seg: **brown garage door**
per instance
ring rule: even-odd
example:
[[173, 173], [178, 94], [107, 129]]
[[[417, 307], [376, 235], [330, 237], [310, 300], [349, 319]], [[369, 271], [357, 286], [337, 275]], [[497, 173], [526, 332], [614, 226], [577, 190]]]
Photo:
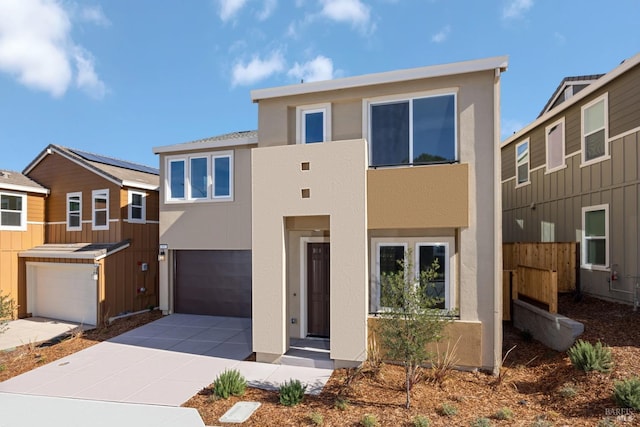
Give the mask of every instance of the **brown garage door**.
[[181, 250], [176, 252], [175, 290], [174, 311], [180, 313], [242, 317], [251, 317], [251, 250], [212, 250], [208, 251], [194, 250]]

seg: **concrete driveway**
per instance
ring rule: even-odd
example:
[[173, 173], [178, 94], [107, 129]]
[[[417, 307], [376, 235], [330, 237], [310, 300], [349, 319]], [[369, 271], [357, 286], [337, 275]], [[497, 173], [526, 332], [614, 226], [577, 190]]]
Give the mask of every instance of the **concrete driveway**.
[[0, 334], [0, 351], [14, 348], [20, 346], [30, 344], [34, 344], [53, 339], [61, 335], [68, 334], [80, 328], [86, 330], [94, 327], [92, 326], [84, 326], [77, 323], [39, 317], [32, 317], [30, 318], [20, 319], [9, 321], [6, 330]]
[[104, 342], [1, 383], [0, 392], [127, 403], [179, 406], [203, 388], [211, 384], [216, 376], [225, 369], [238, 369], [245, 377], [251, 386], [270, 389], [277, 388], [284, 381], [295, 378], [309, 385], [308, 392], [319, 394], [333, 370], [247, 362], [242, 362], [251, 352], [251, 319], [173, 314]]

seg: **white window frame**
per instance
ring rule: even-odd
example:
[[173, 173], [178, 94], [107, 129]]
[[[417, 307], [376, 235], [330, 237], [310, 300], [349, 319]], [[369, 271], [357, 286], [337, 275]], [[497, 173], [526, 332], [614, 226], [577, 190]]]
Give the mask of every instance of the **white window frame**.
[[[566, 150], [566, 131], [565, 118], [563, 117], [560, 119], [555, 121], [545, 128], [545, 136], [546, 158], [546, 173], [550, 173], [566, 168], [566, 162], [565, 158]], [[562, 161], [560, 165], [554, 167], [550, 167], [550, 147], [549, 134], [552, 129], [562, 124], [561, 143], [562, 152], [561, 157]]]
[[[581, 264], [581, 268], [591, 270], [610, 271], [610, 235], [609, 230], [610, 226], [609, 219], [609, 204], [602, 204], [600, 205], [596, 205], [584, 207], [582, 209], [582, 239], [581, 243], [582, 249]], [[604, 209], [605, 215], [605, 237], [586, 237], [586, 214], [589, 212], [600, 211]], [[594, 240], [597, 239], [605, 239], [605, 264], [603, 265], [587, 263], [587, 240]]]
[[371, 165], [372, 158], [371, 125], [371, 110], [372, 106], [384, 104], [397, 103], [407, 101], [409, 102], [410, 114], [411, 119], [409, 125], [409, 158], [411, 162], [405, 166], [412, 166], [413, 158], [413, 104], [411, 101], [415, 99], [452, 95], [454, 99], [454, 159], [459, 161], [459, 137], [458, 90], [455, 88], [442, 88], [442, 89], [430, 91], [424, 91], [363, 99], [362, 131], [363, 137], [368, 141], [369, 165]]
[[320, 103], [322, 104], [305, 105], [296, 107], [296, 144], [306, 144], [305, 138], [306, 132], [306, 123], [305, 118], [307, 114], [322, 112], [323, 114], [323, 133], [324, 137], [322, 142], [332, 141], [331, 128], [332, 128], [331, 121], [331, 103]]
[[[132, 190], [128, 190], [128, 223], [146, 223], [146, 203], [147, 193], [139, 191]], [[141, 209], [141, 218], [133, 218], [133, 208], [137, 207]], [[133, 196], [137, 195], [141, 196], [141, 205], [133, 205]]]
[[[165, 200], [168, 202], [182, 202], [189, 199], [187, 199], [189, 189], [188, 186], [188, 181], [187, 177], [189, 168], [188, 167], [188, 158], [183, 156], [177, 157], [172, 156], [166, 158], [166, 167], [165, 190], [166, 195]], [[184, 166], [183, 178], [184, 186], [184, 197], [172, 197], [171, 186], [171, 164], [174, 162], [183, 162]]]
[[[516, 188], [524, 186], [530, 184], [530, 178], [531, 166], [530, 168], [531, 150], [530, 140], [531, 139], [527, 138], [516, 145], [515, 150], [515, 172], [516, 178], [515, 182], [516, 184]], [[526, 181], [519, 182], [519, 170], [520, 162], [518, 158], [518, 148], [527, 143], [527, 159], [526, 163], [527, 167], [527, 177]]]
[[[110, 221], [109, 214], [109, 189], [102, 189], [98, 190], [93, 190], [92, 193], [92, 230], [98, 231], [103, 230], [108, 230]], [[99, 211], [106, 211], [106, 225], [96, 225], [96, 213]], [[106, 208], [102, 209], [96, 209], [96, 199], [103, 195], [107, 196], [106, 197]]]
[[[211, 199], [214, 201], [233, 201], [234, 195], [234, 160], [233, 151], [225, 151], [223, 152], [218, 152], [211, 156], [211, 160], [210, 189]], [[229, 158], [229, 194], [219, 196], [215, 195], [215, 184], [216, 186], [215, 177], [215, 160], [218, 158]]]
[[[222, 202], [234, 201], [234, 175], [235, 171], [234, 162], [234, 151], [231, 150], [200, 153], [196, 153], [192, 155], [184, 155], [170, 156], [166, 158], [165, 166], [166, 170], [165, 185], [165, 203], [169, 204], [174, 203], [199, 203]], [[198, 158], [207, 158], [207, 198], [193, 198], [191, 192], [191, 160]], [[219, 196], [215, 196], [215, 160], [218, 158], [229, 158], [229, 195]], [[185, 165], [184, 174], [185, 196], [182, 198], [171, 198], [171, 164], [174, 162], [181, 162]]]
[[[0, 230], [13, 231], [27, 231], [27, 199], [28, 199], [26, 194], [9, 192], [1, 191], [0, 196], [19, 197], [22, 199], [22, 208], [20, 212], [20, 226], [6, 225], [2, 225], [0, 221]], [[12, 210], [6, 210], [6, 212], [19, 212]], [[3, 211], [0, 205], [0, 212]]]
[[[608, 93], [606, 93], [586, 104], [581, 107], [581, 166], [586, 166], [606, 160], [610, 158], [609, 149], [609, 136], [608, 109]], [[604, 126], [588, 134], [585, 133], [585, 112], [590, 108], [602, 101], [604, 102], [603, 108], [604, 112]], [[586, 158], [586, 137], [601, 130], [604, 129], [604, 155], [588, 160]]]
[[450, 246], [452, 239], [424, 239], [424, 240], [416, 243], [414, 250], [414, 261], [416, 280], [418, 280], [420, 275], [419, 266], [419, 248], [422, 246], [445, 246], [445, 265], [440, 267], [445, 271], [444, 297], [445, 295], [444, 308], [448, 311], [451, 307], [451, 300], [452, 302], [451, 293], [450, 282], [453, 271], [451, 267], [452, 261], [450, 251]]
[[[83, 225], [82, 216], [83, 201], [82, 198], [82, 192], [72, 192], [66, 194], [66, 231], [82, 231], [82, 223]], [[70, 200], [73, 197], [78, 197], [79, 211], [73, 211], [69, 210]], [[73, 213], [78, 212], [79, 216], [79, 222], [78, 226], [71, 226], [70, 219], [70, 214]]]

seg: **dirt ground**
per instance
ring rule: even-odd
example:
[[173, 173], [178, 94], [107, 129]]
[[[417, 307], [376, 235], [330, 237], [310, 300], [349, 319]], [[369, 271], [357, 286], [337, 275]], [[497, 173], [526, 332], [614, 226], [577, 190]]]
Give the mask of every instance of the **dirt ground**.
[[[315, 425], [311, 417], [325, 426], [358, 426], [365, 414], [375, 415], [380, 426], [412, 426], [414, 418], [419, 415], [429, 418], [431, 426], [468, 426], [481, 417], [489, 418], [491, 426], [640, 426], [640, 414], [619, 409], [612, 398], [613, 382], [640, 374], [640, 312], [633, 312], [631, 307], [586, 297], [577, 302], [569, 295], [560, 297], [559, 312], [585, 324], [585, 332], [581, 338], [593, 342], [600, 340], [611, 348], [615, 365], [611, 374], [583, 373], [573, 368], [566, 354], [551, 350], [504, 323], [504, 352], [515, 346], [507, 357], [500, 378], [480, 372], [451, 371], [442, 385], [426, 380], [416, 385], [412, 394], [412, 408], [408, 410], [404, 408], [403, 372], [400, 366], [383, 365], [377, 374], [367, 368], [360, 372], [336, 370], [324, 391], [317, 397], [307, 396], [302, 404], [290, 408], [279, 405], [277, 393], [249, 388], [242, 399], [213, 400], [207, 388], [182, 405], [198, 409], [206, 425], [220, 425], [218, 419], [238, 400], [262, 402], [261, 406], [243, 426], [296, 426]], [[0, 382], [100, 342], [160, 317], [160, 312], [151, 312], [116, 321], [113, 325], [70, 337], [48, 346], [24, 346], [8, 352], [0, 352]], [[496, 412], [507, 407], [513, 414], [507, 421], [496, 418]], [[445, 415], [442, 411], [442, 404], [447, 404], [453, 415]], [[616, 418], [616, 412], [625, 414]], [[425, 369], [425, 377], [431, 373]]]

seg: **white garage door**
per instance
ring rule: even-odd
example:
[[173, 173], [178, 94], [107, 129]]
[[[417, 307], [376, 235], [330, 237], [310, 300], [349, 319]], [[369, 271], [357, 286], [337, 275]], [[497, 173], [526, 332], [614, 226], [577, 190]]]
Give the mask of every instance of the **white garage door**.
[[94, 270], [93, 265], [81, 264], [37, 263], [27, 263], [27, 310], [34, 316], [46, 317], [55, 319], [72, 321], [88, 325], [95, 325], [97, 318], [97, 282], [92, 277]]

